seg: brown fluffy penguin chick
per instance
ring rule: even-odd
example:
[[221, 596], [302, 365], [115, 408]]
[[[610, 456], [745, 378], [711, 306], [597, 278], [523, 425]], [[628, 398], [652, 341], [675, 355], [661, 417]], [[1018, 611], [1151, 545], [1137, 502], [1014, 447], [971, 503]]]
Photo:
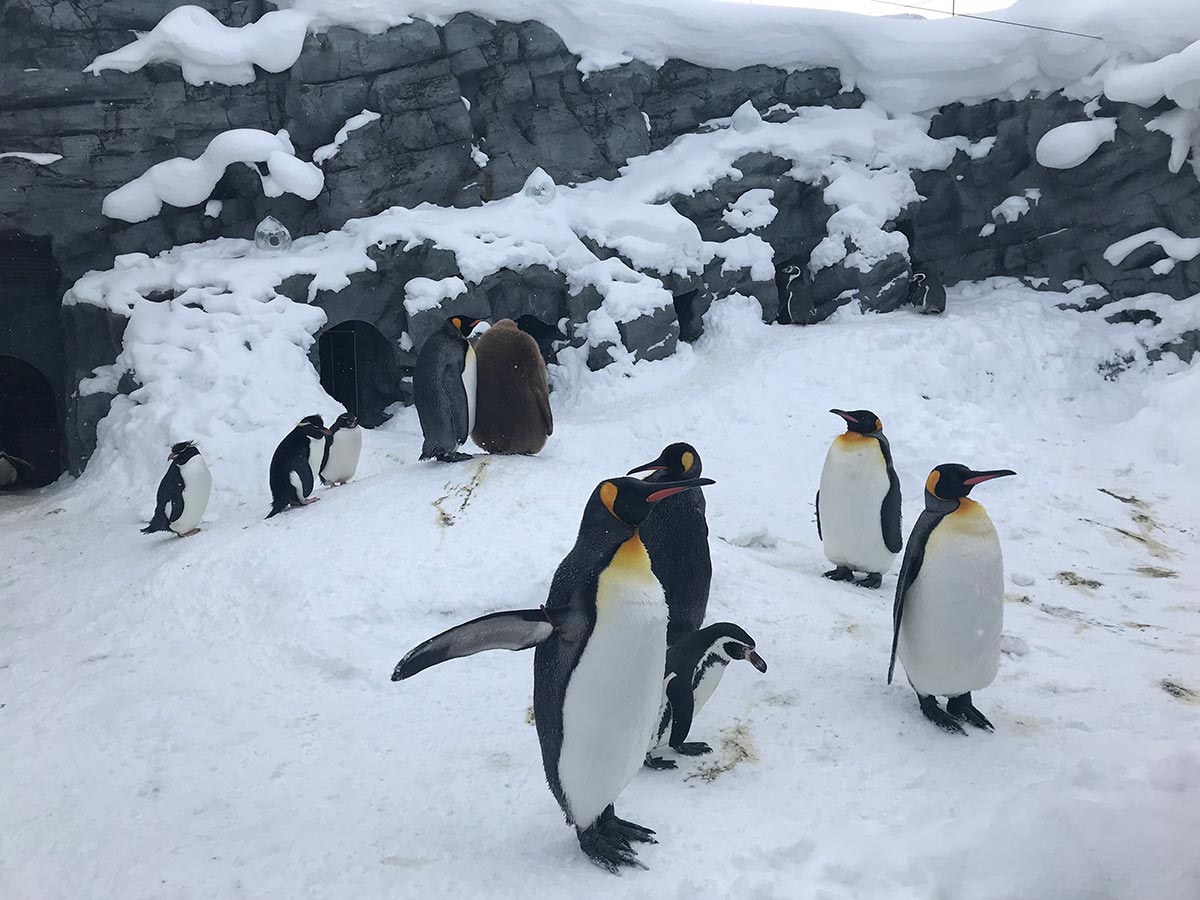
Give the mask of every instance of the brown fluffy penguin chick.
[[540, 451], [553, 430], [546, 366], [534, 337], [520, 330], [512, 319], [503, 319], [486, 331], [475, 346], [478, 373], [475, 424], [472, 436], [475, 443], [487, 452], [499, 454], [531, 454]]

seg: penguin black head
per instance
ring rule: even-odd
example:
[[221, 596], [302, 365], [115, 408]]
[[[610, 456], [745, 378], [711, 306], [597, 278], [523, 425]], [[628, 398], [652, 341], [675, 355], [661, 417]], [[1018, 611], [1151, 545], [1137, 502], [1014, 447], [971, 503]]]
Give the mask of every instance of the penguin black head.
[[846, 411], [838, 409], [831, 409], [830, 412], [843, 418], [847, 423], [847, 431], [867, 435], [883, 433], [882, 421], [872, 412], [868, 410], [861, 410]]
[[1014, 471], [1006, 469], [998, 470], [973, 470], [961, 464], [942, 464], [932, 470], [926, 481], [926, 490], [929, 495], [942, 500], [951, 500], [965, 498], [974, 486], [980, 483], [997, 478], [1016, 475]]
[[357, 427], [358, 423], [357, 417], [347, 412], [339, 415], [335, 421], [334, 428], [339, 429], [344, 429]]
[[631, 528], [637, 528], [649, 515], [655, 503], [675, 494], [691, 488], [714, 484], [713, 480], [705, 478], [693, 478], [674, 481], [654, 482], [628, 477], [620, 477], [603, 481], [595, 490], [593, 495], [613, 517]]
[[700, 477], [702, 470], [702, 464], [698, 453], [692, 445], [682, 442], [676, 442], [667, 446], [655, 460], [630, 470], [627, 474], [632, 475], [639, 472], [647, 471], [651, 473], [646, 480], [661, 482]]
[[296, 428], [301, 430], [307, 437], [315, 439], [325, 435], [329, 435], [330, 431], [325, 427], [322, 416], [316, 414], [303, 417], [297, 424]]
[[458, 315], [448, 317], [448, 323], [465, 339], [469, 338], [476, 325], [483, 321], [482, 319]]
[[711, 642], [710, 646], [718, 644], [723, 652], [732, 660], [746, 660], [762, 673], [767, 672], [767, 664], [755, 650], [755, 642], [742, 628], [732, 623], [716, 623], [700, 630], [699, 634], [707, 634]]
[[172, 445], [168, 460], [181, 465], [198, 455], [199, 451], [195, 441], [183, 441]]

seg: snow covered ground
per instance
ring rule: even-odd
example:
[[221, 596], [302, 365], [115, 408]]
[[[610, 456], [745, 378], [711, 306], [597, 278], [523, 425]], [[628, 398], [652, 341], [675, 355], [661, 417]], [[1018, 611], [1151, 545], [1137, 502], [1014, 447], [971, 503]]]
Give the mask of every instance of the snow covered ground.
[[[154, 482], [130, 492], [109, 466], [30, 495], [0, 497], [7, 566], [0, 576], [0, 719], [6, 751], [0, 812], [0, 896], [14, 900], [69, 898], [501, 897], [1008, 898], [1192, 900], [1200, 894], [1200, 619], [1195, 404], [1200, 374], [1168, 361], [1105, 381], [1097, 366], [1134, 351], [1139, 327], [1054, 308], [1062, 297], [999, 281], [952, 290], [946, 316], [863, 316], [845, 308], [820, 327], [762, 326], [756, 302], [734, 296], [713, 306], [703, 340], [662, 363], [555, 373], [555, 435], [539, 457], [483, 458], [455, 467], [416, 462], [421, 435], [412, 408], [367, 435], [358, 479], [268, 523], [268, 490], [232, 492], [217, 482], [204, 532], [186, 541], [137, 533], [152, 507]], [[399, 685], [388, 680], [396, 660], [419, 639], [488, 610], [541, 603], [592, 487], [682, 439], [695, 443], [704, 458], [715, 573], [709, 620], [734, 620], [755, 636], [769, 673], [734, 664], [692, 731], [719, 749], [672, 772], [641, 772], [619, 800], [618, 812], [658, 830], [660, 843], [640, 853], [651, 869], [613, 878], [585, 861], [545, 785], [530, 721], [532, 654], [491, 653], [445, 665]], [[917, 515], [926, 471], [942, 461], [1016, 469], [1020, 476], [976, 490], [1002, 534], [1009, 581], [1005, 631], [1011, 636], [996, 684], [975, 697], [998, 731], [950, 737], [923, 720], [907, 687], [885, 687], [894, 570], [879, 593], [826, 581], [811, 508], [825, 447], [839, 429], [831, 407], [874, 409], [884, 421], [905, 490], [905, 533]]]

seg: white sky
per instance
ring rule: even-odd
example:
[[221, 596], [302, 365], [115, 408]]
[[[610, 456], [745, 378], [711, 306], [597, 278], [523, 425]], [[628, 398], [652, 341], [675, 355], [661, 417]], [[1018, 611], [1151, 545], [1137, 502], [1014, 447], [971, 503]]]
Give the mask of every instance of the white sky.
[[[895, 15], [907, 12], [932, 18], [949, 15], [953, 7], [959, 13], [975, 14], [991, 12], [1011, 6], [1014, 0], [897, 0], [893, 3], [878, 2], [874, 0], [727, 0], [731, 2], [777, 6], [792, 6], [843, 11], [874, 15]], [[917, 7], [912, 9], [904, 7]]]

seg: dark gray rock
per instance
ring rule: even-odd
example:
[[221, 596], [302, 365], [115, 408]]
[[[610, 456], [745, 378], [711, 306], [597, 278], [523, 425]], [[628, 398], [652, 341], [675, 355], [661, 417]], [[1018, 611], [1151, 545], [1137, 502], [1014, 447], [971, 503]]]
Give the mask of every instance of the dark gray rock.
[[673, 307], [663, 307], [629, 321], [617, 323], [623, 346], [633, 354], [635, 361], [664, 359], [674, 353], [679, 336], [679, 327]]

